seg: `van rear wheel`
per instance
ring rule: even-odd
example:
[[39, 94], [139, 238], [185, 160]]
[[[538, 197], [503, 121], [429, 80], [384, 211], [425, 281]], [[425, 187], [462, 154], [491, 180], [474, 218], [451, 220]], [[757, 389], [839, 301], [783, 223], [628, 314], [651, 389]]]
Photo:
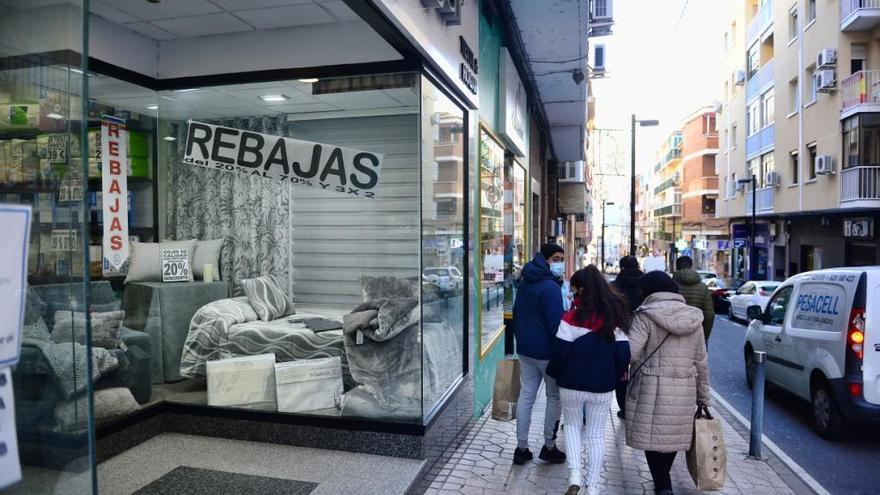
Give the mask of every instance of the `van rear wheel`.
[[835, 441], [843, 439], [846, 433], [846, 424], [841, 412], [835, 402], [834, 397], [828, 384], [824, 378], [818, 378], [814, 383], [811, 394], [811, 400], [813, 420], [813, 426], [819, 435], [829, 440]]

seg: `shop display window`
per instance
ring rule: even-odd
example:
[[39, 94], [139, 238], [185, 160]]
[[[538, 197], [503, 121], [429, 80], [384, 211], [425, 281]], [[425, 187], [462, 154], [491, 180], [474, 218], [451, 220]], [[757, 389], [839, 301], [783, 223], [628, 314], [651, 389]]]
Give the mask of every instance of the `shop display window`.
[[504, 239], [505, 247], [505, 319], [512, 319], [512, 308], [520, 278], [522, 269], [529, 260], [526, 246], [528, 245], [526, 220], [528, 216], [526, 200], [527, 196], [526, 185], [526, 169], [516, 160], [510, 159], [505, 169], [505, 186], [504, 221], [505, 235]]
[[504, 324], [505, 249], [504, 236], [504, 170], [505, 166], [504, 147], [486, 130], [481, 128], [479, 144], [479, 188], [478, 243], [480, 283], [477, 300], [480, 315], [479, 338], [481, 356], [485, 354], [503, 332]]
[[[296, 413], [420, 422], [461, 374], [464, 325], [463, 298], [465, 263], [463, 191], [465, 129], [463, 111], [417, 73], [322, 79], [316, 82], [286, 81], [159, 92], [160, 163], [164, 178], [165, 238], [174, 239], [223, 240], [218, 275], [230, 285], [230, 297], [215, 300], [197, 309], [183, 344], [180, 366], [181, 383], [160, 385], [167, 390], [166, 400], [230, 407], [265, 409]], [[271, 287], [290, 299], [286, 307], [264, 319], [246, 286], [261, 277], [271, 279]], [[290, 138], [288, 152], [298, 154], [305, 146], [307, 159], [288, 168], [270, 161], [277, 138]], [[324, 385], [303, 385], [307, 373], [335, 376]], [[257, 159], [256, 142], [263, 144], [262, 171], [241, 170]], [[211, 166], [197, 166], [187, 160], [192, 153], [211, 154]], [[238, 368], [255, 369], [258, 377], [248, 381], [235, 377]], [[208, 132], [196, 127], [205, 123], [214, 134], [202, 153], [199, 149]], [[315, 402], [312, 408], [293, 403]]]

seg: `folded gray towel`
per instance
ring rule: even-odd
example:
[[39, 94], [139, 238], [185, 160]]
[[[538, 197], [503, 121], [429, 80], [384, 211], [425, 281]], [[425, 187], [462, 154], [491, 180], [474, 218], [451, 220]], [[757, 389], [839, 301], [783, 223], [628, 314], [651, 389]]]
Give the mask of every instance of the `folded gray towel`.
[[305, 326], [317, 333], [334, 330], [339, 330], [343, 329], [343, 325], [340, 321], [323, 318], [308, 318], [301, 321]]

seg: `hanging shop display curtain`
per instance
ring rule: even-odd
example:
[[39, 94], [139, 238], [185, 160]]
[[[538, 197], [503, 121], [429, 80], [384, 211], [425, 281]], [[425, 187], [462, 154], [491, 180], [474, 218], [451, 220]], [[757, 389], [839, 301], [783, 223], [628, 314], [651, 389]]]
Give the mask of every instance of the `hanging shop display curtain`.
[[[221, 272], [224, 278], [233, 280], [233, 294], [242, 295], [238, 280], [272, 274], [289, 284], [289, 249], [290, 231], [288, 218], [289, 204], [288, 185], [252, 176], [219, 172], [181, 163], [185, 142], [186, 122], [169, 125], [170, 135], [177, 139], [166, 143], [169, 148], [165, 165], [167, 177], [166, 208], [166, 236], [175, 239], [225, 239], [221, 260]], [[287, 114], [282, 115], [214, 120], [209, 123], [250, 131], [283, 136], [287, 134]]]

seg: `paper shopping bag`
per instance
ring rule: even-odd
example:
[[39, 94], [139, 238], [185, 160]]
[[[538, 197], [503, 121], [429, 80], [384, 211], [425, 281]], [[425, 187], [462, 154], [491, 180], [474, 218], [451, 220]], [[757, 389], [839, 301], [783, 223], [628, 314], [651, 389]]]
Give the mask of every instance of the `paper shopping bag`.
[[516, 358], [509, 357], [499, 361], [497, 366], [493, 391], [492, 414], [492, 418], [501, 421], [509, 421], [516, 418], [516, 411], [517, 403], [520, 391], [520, 363]]
[[695, 416], [693, 437], [691, 447], [687, 452], [686, 458], [688, 469], [698, 489], [703, 490], [719, 490], [723, 488], [726, 476], [726, 464], [727, 458], [721, 422], [711, 416], [706, 406], [700, 406]]

